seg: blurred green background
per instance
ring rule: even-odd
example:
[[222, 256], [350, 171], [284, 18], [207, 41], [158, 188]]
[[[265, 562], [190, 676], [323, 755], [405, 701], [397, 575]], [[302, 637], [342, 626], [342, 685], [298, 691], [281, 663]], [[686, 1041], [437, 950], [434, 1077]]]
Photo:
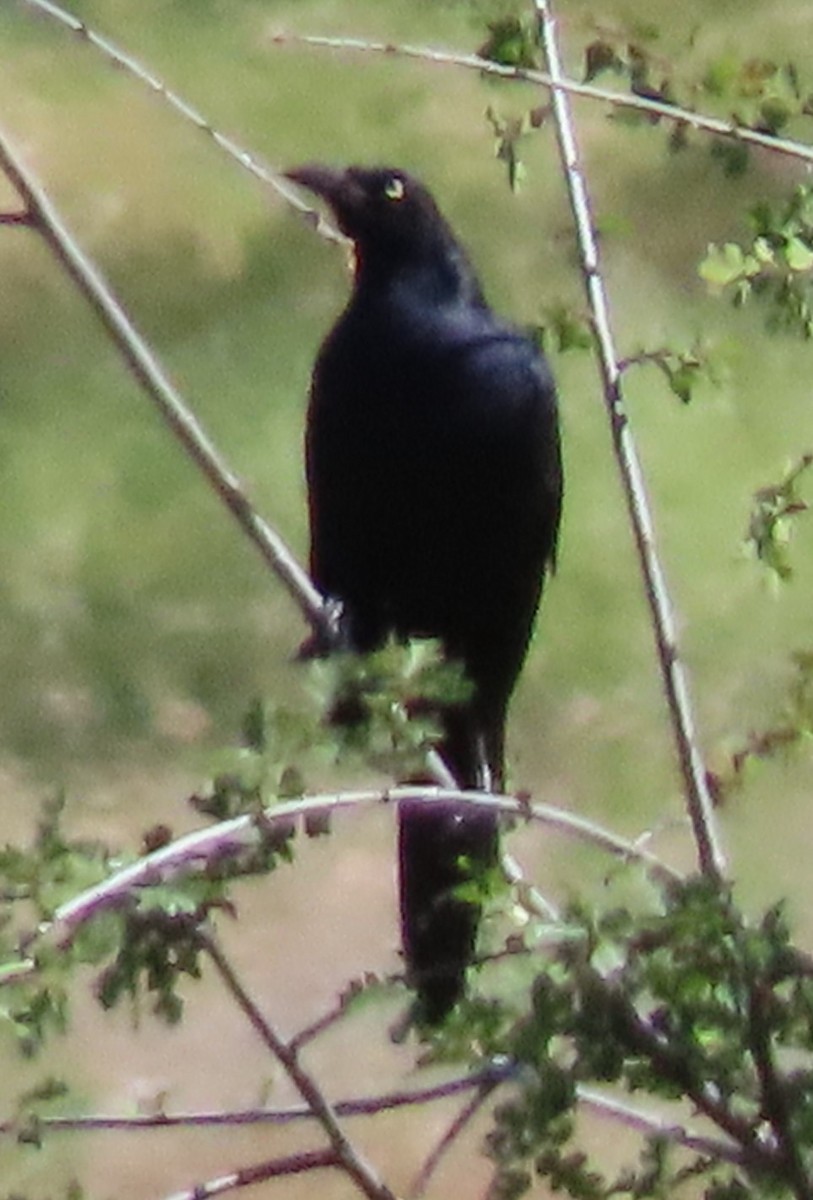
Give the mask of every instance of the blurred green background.
[[[184, 798], [207, 772], [215, 750], [236, 740], [241, 715], [255, 695], [286, 699], [302, 685], [290, 657], [305, 631], [291, 603], [167, 433], [78, 294], [31, 231], [0, 230], [0, 672], [0, 802], [6, 838], [26, 835], [41, 796], [64, 785], [74, 826], [132, 847], [151, 820], [188, 825]], [[300, 442], [311, 362], [349, 287], [343, 258], [158, 98], [20, 0], [0, 5], [0, 119], [85, 249], [93, 256], [259, 507], [304, 559], [307, 540]], [[708, 242], [745, 235], [748, 201], [781, 194], [808, 174], [802, 165], [760, 154], [745, 180], [726, 179], [699, 136], [678, 159], [669, 155], [663, 128], [628, 129], [582, 101], [576, 109], [621, 353], [712, 338], [727, 365], [721, 388], [703, 387], [689, 408], [669, 394], [654, 367], [629, 376], [629, 397], [688, 663], [704, 749], [713, 765], [781, 712], [791, 650], [808, 647], [813, 531], [798, 522], [794, 582], [777, 594], [740, 552], [751, 493], [813, 444], [809, 345], [765, 335], [760, 311], [737, 312], [707, 296], [695, 270]], [[525, 141], [526, 183], [512, 196], [484, 112], [489, 105], [508, 118], [540, 101], [536, 91], [426, 64], [272, 45], [276, 31], [363, 36], [474, 49], [484, 40], [486, 16], [508, 5], [421, 0], [76, 0], [72, 11], [127, 48], [224, 131], [277, 167], [308, 160], [391, 162], [422, 174], [469, 248], [495, 306], [518, 321], [537, 321], [545, 304], [581, 298], [571, 227], [552, 129]], [[560, 561], [512, 714], [511, 758], [514, 783], [631, 834], [664, 827], [657, 845], [690, 863], [678, 787], [647, 620], [594, 368], [585, 354], [555, 359], [562, 400], [568, 490]], [[304, 848], [302, 867], [247, 893], [234, 952], [290, 1029], [327, 1007], [339, 983], [364, 967], [395, 968], [391, 817], [380, 814], [343, 822], [330, 844]], [[86, 1088], [88, 1103], [122, 1112], [167, 1089], [167, 1108], [253, 1102], [268, 1071], [216, 988], [192, 992], [188, 1029], [130, 1034], [126, 1014], [104, 1017], [80, 1003], [64, 1068]], [[763, 768], [723, 814], [726, 839], [750, 903], [789, 894], [804, 938], [809, 934], [810, 768], [800, 759]], [[657, 50], [689, 76], [724, 56], [794, 58], [804, 75], [813, 19], [809, 6], [751, 0], [656, 1], [645, 14], [661, 28]], [[0, 1160], [20, 1187], [76, 1169], [103, 1196], [157, 1196], [223, 1166], [222, 1143], [188, 1133], [155, 1152], [130, 1139], [59, 1142], [37, 1158], [0, 1146]], [[315, 1054], [336, 1089], [371, 1087], [409, 1067], [410, 1053], [390, 1050], [376, 1013], [355, 1027], [365, 1058], [338, 1040]], [[591, 20], [620, 24], [638, 16], [640, 5], [559, 2], [566, 59], [577, 76]], [[521, 847], [549, 890], [562, 894], [596, 876], [594, 861], [534, 839]], [[381, 1145], [398, 1129], [397, 1173], [444, 1125], [385, 1127]], [[268, 1154], [269, 1134], [228, 1134], [227, 1164]], [[466, 1157], [451, 1168], [481, 1181], [485, 1169]]]

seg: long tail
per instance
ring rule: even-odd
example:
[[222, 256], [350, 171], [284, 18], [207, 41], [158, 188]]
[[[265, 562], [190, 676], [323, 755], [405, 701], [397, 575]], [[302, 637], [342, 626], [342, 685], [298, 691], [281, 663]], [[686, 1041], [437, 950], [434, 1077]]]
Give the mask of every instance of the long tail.
[[[461, 813], [459, 808], [416, 803], [401, 805], [399, 812], [399, 865], [401, 932], [409, 981], [417, 993], [419, 1021], [434, 1026], [442, 1021], [463, 993], [466, 969], [473, 958], [482, 905], [454, 894], [463, 883], [495, 864], [498, 856], [497, 816], [484, 810]], [[448, 737], [440, 750], [462, 787], [482, 786], [482, 771], [470, 716], [448, 722]], [[485, 749], [494, 789], [502, 786], [502, 719]]]

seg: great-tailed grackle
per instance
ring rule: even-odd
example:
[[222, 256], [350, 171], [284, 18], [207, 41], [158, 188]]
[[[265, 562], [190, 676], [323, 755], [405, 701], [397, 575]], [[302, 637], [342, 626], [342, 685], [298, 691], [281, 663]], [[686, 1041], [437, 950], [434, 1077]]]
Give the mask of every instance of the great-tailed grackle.
[[[287, 175], [325, 201], [355, 248], [355, 277], [350, 301], [321, 348], [313, 374], [306, 438], [313, 578], [324, 593], [343, 602], [347, 641], [360, 652], [375, 648], [389, 635], [439, 637], [448, 657], [462, 661], [475, 690], [469, 705], [444, 712], [442, 754], [462, 787], [502, 786], [504, 726], [508, 701], [524, 658], [546, 568], [554, 562], [561, 504], [562, 476], [555, 391], [547, 365], [531, 340], [496, 317], [488, 307], [468, 258], [424, 185], [400, 169], [307, 165]], [[475, 940], [480, 906], [453, 894], [472, 871], [496, 861], [497, 827], [494, 815], [417, 805], [400, 810], [399, 847], [402, 938], [410, 978], [418, 992], [420, 1017], [431, 1024], [442, 1019], [460, 996]]]

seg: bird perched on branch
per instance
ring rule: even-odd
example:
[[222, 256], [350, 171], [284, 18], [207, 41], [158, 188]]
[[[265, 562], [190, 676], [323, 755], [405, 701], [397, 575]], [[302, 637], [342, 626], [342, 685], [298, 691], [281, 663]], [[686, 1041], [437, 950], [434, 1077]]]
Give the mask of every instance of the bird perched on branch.
[[[324, 200], [355, 250], [353, 289], [348, 304], [319, 351], [313, 375], [306, 434], [312, 575], [324, 594], [342, 601], [347, 642], [361, 653], [377, 648], [389, 635], [438, 637], [448, 658], [461, 661], [474, 688], [469, 704], [444, 710], [442, 756], [462, 787], [502, 788], [505, 713], [529, 640], [546, 570], [554, 563], [561, 505], [562, 475], [555, 390], [546, 362], [530, 339], [493, 315], [468, 258], [426, 187], [401, 169], [307, 165], [288, 172], [288, 178]], [[497, 861], [497, 822], [493, 813], [416, 805], [402, 807], [398, 821], [402, 939], [410, 980], [417, 990], [419, 1018], [431, 1024], [442, 1020], [463, 992], [465, 970], [473, 955], [480, 905], [454, 893], [467, 878]]]

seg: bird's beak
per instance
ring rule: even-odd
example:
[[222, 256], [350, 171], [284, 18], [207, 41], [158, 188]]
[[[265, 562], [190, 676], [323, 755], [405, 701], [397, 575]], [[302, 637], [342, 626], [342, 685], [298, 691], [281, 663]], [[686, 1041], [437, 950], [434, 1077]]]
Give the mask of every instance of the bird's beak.
[[306, 164], [300, 167], [284, 172], [284, 176], [292, 182], [307, 189], [317, 196], [323, 199], [335, 210], [340, 199], [346, 190], [347, 178], [344, 170], [332, 168], [318, 164]]

